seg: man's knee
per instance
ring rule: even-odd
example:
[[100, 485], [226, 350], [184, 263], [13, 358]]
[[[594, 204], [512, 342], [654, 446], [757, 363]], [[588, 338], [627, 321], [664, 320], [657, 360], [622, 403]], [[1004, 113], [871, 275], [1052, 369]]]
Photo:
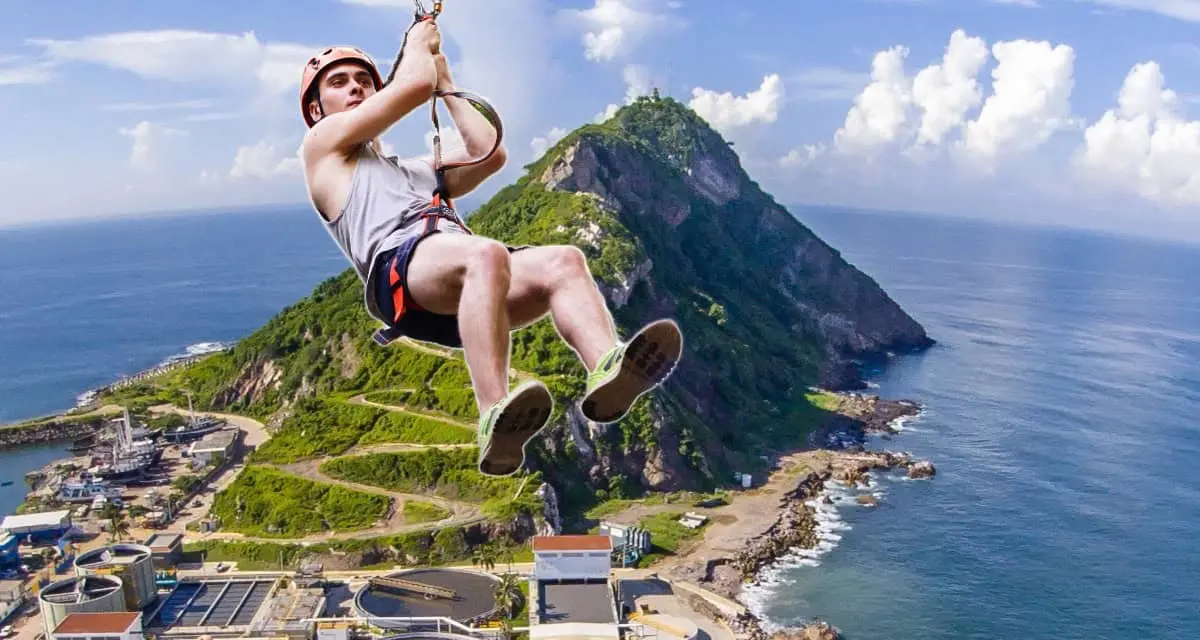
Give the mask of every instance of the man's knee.
[[546, 266], [546, 271], [552, 283], [580, 277], [589, 274], [586, 256], [579, 248], [573, 245], [560, 245], [554, 247]]
[[507, 281], [511, 274], [510, 255], [507, 249], [502, 243], [481, 238], [480, 241], [470, 248], [465, 264], [468, 276], [474, 274], [493, 277]]

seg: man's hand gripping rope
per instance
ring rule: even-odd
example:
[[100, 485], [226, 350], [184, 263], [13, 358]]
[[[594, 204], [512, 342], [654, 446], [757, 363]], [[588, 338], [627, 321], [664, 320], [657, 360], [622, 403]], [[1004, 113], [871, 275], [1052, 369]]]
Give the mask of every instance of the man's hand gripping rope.
[[[471, 92], [456, 89], [448, 91], [438, 88], [432, 93], [431, 108], [431, 117], [434, 128], [433, 146], [434, 156], [434, 167], [438, 181], [430, 205], [433, 215], [448, 214], [466, 229], [453, 210], [452, 198], [445, 180], [445, 172], [450, 169], [481, 164], [492, 157], [501, 144], [503, 132], [502, 124], [499, 116], [495, 110], [483, 97]], [[495, 129], [496, 135], [491, 149], [479, 159], [470, 159], [459, 162], [444, 163], [442, 159], [441, 140], [437, 104], [438, 98], [461, 98], [471, 104]], [[426, 20], [435, 21], [442, 11], [443, 0], [433, 0], [433, 11], [427, 11], [421, 0], [414, 0], [415, 8], [414, 21], [408, 30]], [[400, 64], [408, 39], [408, 31], [405, 36], [384, 86], [391, 83]]]

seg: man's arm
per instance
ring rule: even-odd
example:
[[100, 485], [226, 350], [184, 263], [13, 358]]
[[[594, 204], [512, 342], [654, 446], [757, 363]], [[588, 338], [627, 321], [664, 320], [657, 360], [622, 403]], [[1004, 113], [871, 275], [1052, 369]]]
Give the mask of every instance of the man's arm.
[[[354, 109], [330, 115], [319, 120], [306, 136], [305, 148], [319, 155], [334, 152], [347, 153], [357, 145], [374, 139], [430, 98], [436, 83], [436, 69], [434, 65], [434, 56], [424, 44], [425, 39], [413, 39], [404, 53], [392, 83], [367, 98]], [[414, 28], [426, 28], [424, 23]]]
[[[460, 98], [448, 97], [444, 100], [464, 143], [464, 149], [454, 151], [442, 157], [443, 164], [450, 164], [482, 158], [495, 144], [497, 132], [491, 123], [468, 102]], [[460, 197], [472, 191], [486, 179], [500, 170], [506, 162], [506, 150], [501, 144], [487, 161], [478, 164], [446, 170], [446, 186], [453, 197]], [[434, 58], [437, 75], [437, 90], [451, 92], [455, 90], [444, 55], [438, 53]]]

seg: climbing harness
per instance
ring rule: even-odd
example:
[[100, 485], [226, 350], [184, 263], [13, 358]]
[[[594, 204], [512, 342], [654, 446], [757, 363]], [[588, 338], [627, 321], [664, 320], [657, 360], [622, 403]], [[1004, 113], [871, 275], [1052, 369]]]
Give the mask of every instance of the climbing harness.
[[[502, 122], [494, 107], [478, 94], [462, 90], [444, 91], [435, 89], [431, 101], [431, 118], [434, 130], [433, 151], [436, 184], [429, 203], [418, 215], [425, 223], [421, 238], [436, 232], [438, 219], [445, 219], [458, 225], [469, 234], [474, 234], [456, 212], [445, 176], [447, 170], [480, 164], [491, 158], [501, 144], [503, 132]], [[496, 135], [492, 148], [479, 159], [444, 164], [442, 156], [440, 128], [437, 105], [438, 99], [457, 98], [467, 101], [495, 128]], [[385, 346], [403, 334], [396, 326], [405, 313], [404, 284], [393, 264], [389, 271], [389, 287], [396, 313], [387, 326], [376, 331], [373, 337], [378, 344]], [[388, 76], [384, 83], [385, 87], [391, 84], [400, 65], [411, 29], [421, 22], [428, 20], [435, 21], [442, 11], [443, 0], [433, 0], [433, 11], [427, 11], [421, 0], [413, 0], [415, 5], [414, 21], [407, 31]]]

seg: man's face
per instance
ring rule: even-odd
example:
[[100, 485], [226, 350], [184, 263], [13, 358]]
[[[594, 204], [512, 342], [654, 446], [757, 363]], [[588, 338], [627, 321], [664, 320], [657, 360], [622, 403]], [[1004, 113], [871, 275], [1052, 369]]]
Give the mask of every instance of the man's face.
[[[362, 65], [352, 61], [343, 61], [331, 65], [322, 77], [319, 88], [320, 103], [325, 115], [330, 115], [355, 108], [360, 103], [375, 92], [371, 73]], [[310, 106], [314, 118], [321, 118], [320, 112], [315, 104]]]

